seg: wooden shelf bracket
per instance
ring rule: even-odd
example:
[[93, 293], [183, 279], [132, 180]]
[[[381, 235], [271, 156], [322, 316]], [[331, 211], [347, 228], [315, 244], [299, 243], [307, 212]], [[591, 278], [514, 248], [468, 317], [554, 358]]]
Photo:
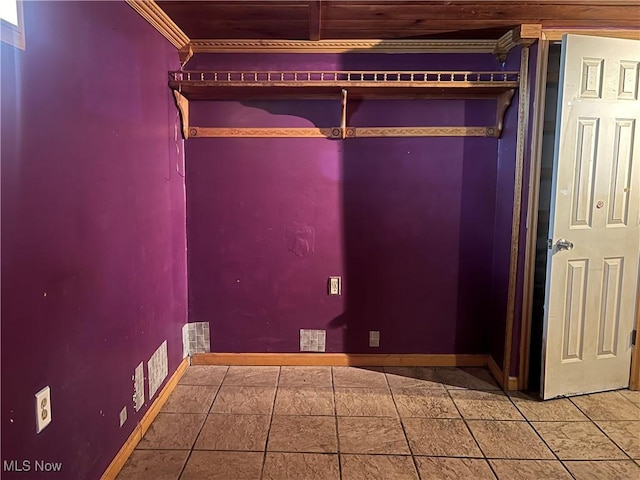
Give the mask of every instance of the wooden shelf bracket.
[[178, 109], [180, 118], [182, 135], [185, 140], [189, 137], [189, 102], [187, 98], [182, 95], [179, 91], [173, 89], [173, 93], [177, 109]]

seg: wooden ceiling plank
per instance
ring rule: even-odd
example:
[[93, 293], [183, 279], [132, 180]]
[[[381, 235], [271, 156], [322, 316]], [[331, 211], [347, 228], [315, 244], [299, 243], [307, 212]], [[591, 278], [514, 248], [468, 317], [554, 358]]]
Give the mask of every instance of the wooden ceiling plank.
[[530, 19], [547, 20], [556, 19], [594, 19], [603, 18], [611, 20], [624, 20], [634, 16], [638, 19], [638, 4], [635, 8], [628, 6], [605, 6], [589, 4], [583, 5], [548, 5], [532, 4], [522, 5], [522, 2], [513, 2], [508, 5], [475, 4], [459, 5], [452, 4], [442, 5], [427, 5], [417, 2], [404, 6], [371, 4], [371, 5], [357, 5], [347, 2], [326, 6], [326, 19], [331, 21], [354, 20], [364, 22], [389, 19], [398, 20], [402, 19], [409, 20], [417, 18], [427, 18], [431, 20], [444, 19], [462, 21], [467, 19], [484, 20], [508, 20], [520, 18], [524, 15]]
[[309, 14], [309, 39], [313, 41], [317, 41], [321, 39], [322, 19], [322, 0], [309, 0], [309, 6], [308, 4]]
[[154, 24], [164, 14], [173, 21], [175, 28], [164, 27], [165, 35], [180, 48], [185, 45], [184, 39], [275, 39], [298, 40], [342, 39], [461, 38], [491, 38], [495, 40], [520, 24], [541, 24], [543, 28], [556, 30], [566, 28], [640, 30], [640, 0], [484, 0], [348, 0], [271, 0], [267, 1], [250, 0], [179, 1], [127, 0], [131, 3], [154, 6], [159, 12], [138, 12]]

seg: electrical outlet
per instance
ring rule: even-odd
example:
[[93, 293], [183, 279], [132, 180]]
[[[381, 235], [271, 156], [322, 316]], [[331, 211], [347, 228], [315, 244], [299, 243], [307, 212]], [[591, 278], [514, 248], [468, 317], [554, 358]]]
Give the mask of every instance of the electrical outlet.
[[119, 418], [120, 426], [121, 428], [126, 421], [127, 419], [127, 408], [125, 405], [122, 410], [120, 411]]
[[329, 286], [328, 291], [329, 289], [329, 295], [336, 295], [338, 296], [342, 294], [342, 284], [341, 277], [339, 276], [330, 276], [329, 279]]
[[39, 433], [51, 423], [52, 416], [51, 413], [51, 406], [50, 387], [48, 385], [35, 394], [36, 402], [36, 432]]
[[372, 347], [379, 347], [380, 339], [380, 332], [378, 331], [369, 331], [369, 346]]

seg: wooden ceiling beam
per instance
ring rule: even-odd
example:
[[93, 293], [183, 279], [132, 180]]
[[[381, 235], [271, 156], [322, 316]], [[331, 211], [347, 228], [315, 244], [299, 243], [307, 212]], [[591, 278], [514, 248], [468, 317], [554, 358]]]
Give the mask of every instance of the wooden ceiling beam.
[[309, 39], [312, 41], [317, 41], [321, 39], [322, 17], [322, 0], [309, 0]]

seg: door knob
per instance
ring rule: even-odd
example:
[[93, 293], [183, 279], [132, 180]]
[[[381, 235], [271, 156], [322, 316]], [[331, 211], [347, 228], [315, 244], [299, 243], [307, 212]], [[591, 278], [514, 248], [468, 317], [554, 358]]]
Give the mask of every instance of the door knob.
[[573, 249], [574, 245], [573, 242], [570, 241], [566, 239], [560, 238], [556, 243], [556, 249], [559, 251], [565, 250], [569, 250]]

